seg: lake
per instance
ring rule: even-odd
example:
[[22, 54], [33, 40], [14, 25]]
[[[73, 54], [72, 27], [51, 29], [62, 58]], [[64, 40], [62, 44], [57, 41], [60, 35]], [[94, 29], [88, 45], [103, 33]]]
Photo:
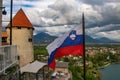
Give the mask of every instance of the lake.
[[108, 66], [103, 69], [100, 69], [100, 71], [102, 74], [102, 80], [120, 80], [120, 64], [112, 64]]

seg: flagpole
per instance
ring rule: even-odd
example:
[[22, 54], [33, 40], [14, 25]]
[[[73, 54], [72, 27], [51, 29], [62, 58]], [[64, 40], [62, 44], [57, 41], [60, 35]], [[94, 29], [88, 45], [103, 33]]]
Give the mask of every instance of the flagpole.
[[86, 80], [86, 64], [85, 51], [85, 26], [84, 13], [82, 13], [82, 24], [83, 30], [82, 28], [83, 32], [83, 67], [84, 75], [83, 76], [84, 80]]

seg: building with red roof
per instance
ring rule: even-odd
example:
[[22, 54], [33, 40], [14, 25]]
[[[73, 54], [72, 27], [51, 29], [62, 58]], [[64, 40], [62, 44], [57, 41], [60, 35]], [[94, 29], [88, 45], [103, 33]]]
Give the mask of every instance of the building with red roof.
[[[33, 26], [24, 12], [23, 9], [20, 9], [13, 18], [12, 21], [12, 45], [17, 45], [18, 49], [16, 50], [18, 50], [19, 60], [20, 67], [22, 67], [33, 61], [34, 59], [33, 43], [33, 30], [34, 30]], [[6, 28], [6, 31], [8, 35], [7, 41], [9, 45], [10, 41], [10, 23], [9, 23]]]

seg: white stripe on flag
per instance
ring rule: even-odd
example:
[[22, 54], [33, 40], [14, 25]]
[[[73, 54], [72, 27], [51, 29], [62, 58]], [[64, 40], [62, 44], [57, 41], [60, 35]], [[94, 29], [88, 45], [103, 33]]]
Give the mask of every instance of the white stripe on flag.
[[[70, 30], [69, 32], [68, 30], [68, 32], [57, 38], [45, 48], [48, 50], [49, 55], [57, 48], [61, 46], [61, 45], [64, 41], [66, 38], [67, 37], [68, 37], [70, 32], [72, 31]], [[79, 35], [77, 34], [82, 34], [82, 26], [78, 25], [77, 26], [77, 27], [73, 29], [72, 30], [76, 30], [76, 34]]]

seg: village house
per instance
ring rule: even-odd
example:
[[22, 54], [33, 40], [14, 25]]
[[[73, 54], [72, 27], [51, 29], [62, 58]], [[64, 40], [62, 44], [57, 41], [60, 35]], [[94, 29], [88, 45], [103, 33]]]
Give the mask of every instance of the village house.
[[56, 62], [56, 67], [55, 71], [58, 72], [64, 73], [67, 74], [69, 73], [68, 68], [68, 62]]

